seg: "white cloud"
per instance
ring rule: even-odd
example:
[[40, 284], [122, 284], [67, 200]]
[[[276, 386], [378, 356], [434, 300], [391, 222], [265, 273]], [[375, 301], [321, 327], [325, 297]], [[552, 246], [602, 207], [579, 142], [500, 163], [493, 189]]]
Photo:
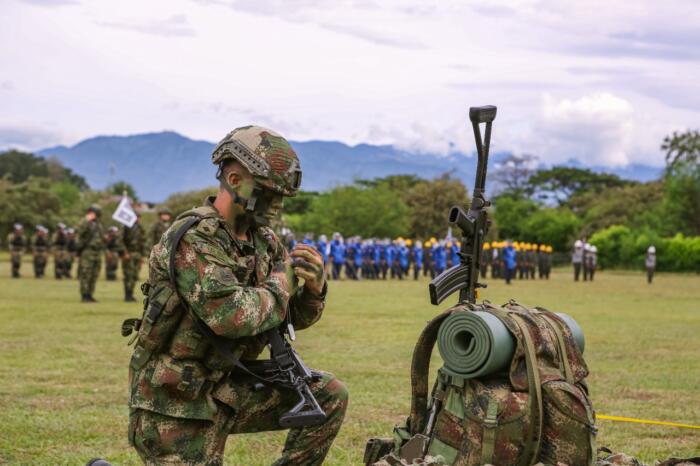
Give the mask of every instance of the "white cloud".
[[608, 93], [601, 93], [581, 97], [577, 99], [565, 99], [557, 100], [548, 94], [544, 96], [539, 131], [547, 136], [543, 156], [548, 159], [565, 158], [575, 158], [585, 163], [609, 165], [626, 165], [630, 160], [632, 137], [635, 130], [633, 118], [635, 110], [630, 103], [624, 99]]

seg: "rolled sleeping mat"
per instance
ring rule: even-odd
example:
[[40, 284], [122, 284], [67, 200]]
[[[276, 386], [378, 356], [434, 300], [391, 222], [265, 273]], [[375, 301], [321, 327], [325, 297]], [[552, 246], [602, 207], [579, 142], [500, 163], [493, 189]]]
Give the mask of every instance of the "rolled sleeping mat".
[[[437, 342], [439, 351], [444, 363], [443, 370], [451, 375], [467, 379], [489, 375], [507, 370], [514, 355], [516, 341], [507, 328], [499, 319], [490, 313], [482, 311], [469, 311], [467, 312], [456, 312], [449, 316], [441, 325], [439, 329]], [[582, 330], [573, 318], [565, 314], [557, 313], [569, 327], [579, 347], [583, 352], [584, 342]]]

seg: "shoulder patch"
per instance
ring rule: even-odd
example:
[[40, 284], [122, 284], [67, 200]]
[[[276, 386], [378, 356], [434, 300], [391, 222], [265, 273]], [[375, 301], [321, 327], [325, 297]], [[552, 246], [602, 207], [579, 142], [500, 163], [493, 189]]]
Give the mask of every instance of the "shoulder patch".
[[205, 218], [199, 222], [196, 228], [197, 231], [207, 236], [214, 236], [217, 231], [219, 227], [219, 221], [214, 218]]

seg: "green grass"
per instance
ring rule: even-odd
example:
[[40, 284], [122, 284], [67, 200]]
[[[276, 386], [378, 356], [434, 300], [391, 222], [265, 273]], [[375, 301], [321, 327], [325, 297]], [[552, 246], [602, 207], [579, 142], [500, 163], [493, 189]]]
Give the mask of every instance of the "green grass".
[[[80, 304], [77, 281], [36, 280], [30, 277], [30, 265], [25, 258], [22, 280], [10, 279], [6, 254], [0, 263], [0, 464], [77, 465], [94, 456], [102, 456], [119, 465], [140, 463], [127, 444], [127, 366], [131, 350], [118, 332], [123, 318], [140, 315], [140, 305], [122, 303], [122, 282], [98, 281], [97, 304]], [[572, 283], [568, 269], [555, 272], [550, 281], [518, 282], [508, 288], [500, 282], [490, 284], [483, 297], [499, 304], [512, 297], [528, 305], [537, 305], [569, 313], [578, 320], [586, 334], [586, 358], [592, 371], [589, 381], [596, 411], [606, 414], [700, 424], [700, 278], [696, 275], [660, 274], [650, 287], [641, 273], [599, 273], [594, 283]], [[441, 310], [428, 304], [427, 281], [342, 283], [331, 284], [326, 314], [318, 325], [299, 334], [298, 348], [310, 366], [334, 372], [350, 389], [350, 404], [345, 423], [326, 463], [332, 465], [360, 464], [366, 438], [389, 435], [393, 425], [405, 419], [409, 405], [408, 369], [413, 345], [424, 323]], [[649, 460], [670, 456], [700, 454], [700, 430], [615, 423], [600, 420], [598, 443]], [[226, 464], [262, 465], [271, 463], [282, 447], [283, 432], [230, 437], [226, 452]]]

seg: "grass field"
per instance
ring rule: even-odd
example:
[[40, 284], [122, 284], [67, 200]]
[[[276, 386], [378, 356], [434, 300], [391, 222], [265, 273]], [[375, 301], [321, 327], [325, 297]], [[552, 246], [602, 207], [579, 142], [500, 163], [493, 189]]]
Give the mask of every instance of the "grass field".
[[[34, 280], [27, 259], [23, 265], [24, 279], [11, 280], [6, 255], [0, 257], [0, 464], [53, 465], [80, 465], [93, 456], [104, 456], [116, 465], [140, 464], [127, 443], [126, 379], [130, 349], [118, 332], [123, 318], [140, 315], [140, 305], [124, 303], [121, 282], [98, 282], [97, 304], [80, 304], [76, 281]], [[555, 272], [550, 281], [515, 282], [510, 288], [499, 282], [490, 284], [483, 297], [499, 304], [512, 297], [528, 305], [538, 305], [569, 313], [578, 320], [586, 334], [586, 358], [592, 371], [589, 381], [596, 411], [606, 414], [700, 424], [700, 276], [660, 274], [650, 287], [641, 273], [598, 273], [595, 283], [573, 283], [567, 269]], [[326, 313], [319, 325], [300, 333], [297, 346], [309, 365], [334, 372], [350, 389], [350, 404], [345, 423], [326, 463], [332, 465], [359, 465], [367, 437], [389, 435], [393, 425], [405, 419], [409, 403], [408, 368], [413, 345], [424, 323], [440, 310], [428, 303], [426, 280], [415, 282], [338, 282], [331, 285]], [[598, 443], [649, 460], [672, 455], [700, 455], [700, 430], [615, 423], [600, 420]], [[283, 432], [229, 438], [226, 465], [269, 465], [282, 447]]]

